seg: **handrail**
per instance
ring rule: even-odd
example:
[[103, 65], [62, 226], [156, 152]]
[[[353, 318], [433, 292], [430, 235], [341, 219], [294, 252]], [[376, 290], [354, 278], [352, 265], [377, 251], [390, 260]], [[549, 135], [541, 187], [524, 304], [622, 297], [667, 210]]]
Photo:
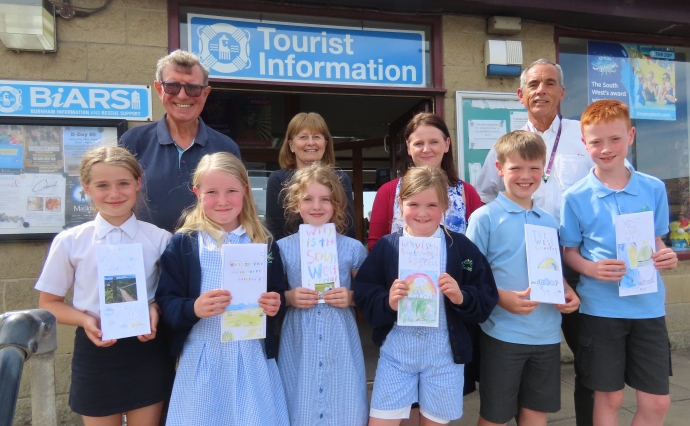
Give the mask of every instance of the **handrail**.
[[50, 312], [40, 309], [6, 312], [0, 316], [0, 384], [0, 426], [12, 426], [24, 363], [33, 357], [31, 373], [32, 414], [32, 426], [57, 426], [55, 400], [54, 363], [54, 352], [57, 348], [56, 319]]

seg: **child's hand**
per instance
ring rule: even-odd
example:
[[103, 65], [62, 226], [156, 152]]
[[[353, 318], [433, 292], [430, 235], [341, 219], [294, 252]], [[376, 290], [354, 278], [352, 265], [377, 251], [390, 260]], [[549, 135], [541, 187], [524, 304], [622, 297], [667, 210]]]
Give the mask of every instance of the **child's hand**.
[[150, 325], [151, 333], [149, 334], [141, 335], [137, 336], [138, 340], [142, 342], [146, 342], [147, 341], [152, 340], [156, 337], [157, 325], [160, 316], [159, 307], [156, 302], [152, 302], [154, 303], [149, 304], [149, 311]]
[[389, 294], [389, 305], [394, 311], [398, 311], [398, 302], [404, 297], [408, 296], [409, 287], [403, 280], [397, 279], [393, 282]]
[[352, 303], [353, 296], [353, 292], [345, 287], [340, 287], [327, 291], [324, 295], [324, 299], [325, 303], [335, 307], [344, 308], [350, 307]]
[[200, 318], [206, 318], [218, 315], [224, 312], [232, 299], [230, 292], [223, 289], [214, 289], [203, 293], [198, 297], [194, 303], [194, 309], [195, 315]]
[[654, 261], [654, 267], [657, 269], [674, 269], [677, 265], [678, 261], [677, 254], [670, 248], [664, 248], [652, 254], [652, 258]]
[[439, 276], [439, 280], [438, 282], [440, 291], [447, 297], [451, 300], [451, 302], [457, 305], [463, 304], [464, 297], [462, 293], [459, 288], [457, 281], [451, 277], [448, 273], [444, 273]]
[[620, 281], [626, 272], [626, 266], [624, 261], [613, 259], [603, 259], [596, 262], [591, 262], [589, 265], [589, 270], [584, 274], [598, 280], [607, 281]]
[[318, 303], [318, 293], [315, 291], [308, 288], [302, 287], [297, 287], [292, 290], [286, 291], [285, 294], [286, 302], [287, 306], [292, 306], [297, 308], [306, 309], [312, 307]]
[[101, 338], [103, 334], [99, 327], [99, 319], [87, 314], [85, 317], [82, 325], [85, 331], [87, 336], [96, 346], [101, 347], [107, 347], [111, 346], [118, 341], [115, 339], [103, 341]]
[[580, 302], [579, 298], [575, 292], [569, 285], [565, 285], [565, 304], [557, 304], [556, 309], [562, 313], [567, 314], [571, 313], [575, 311], [579, 308]]
[[263, 293], [258, 301], [259, 305], [263, 310], [264, 313], [269, 316], [274, 316], [278, 313], [280, 306], [281, 301], [279, 293], [273, 292], [267, 292]]
[[524, 299], [531, 293], [531, 288], [528, 287], [525, 291], [512, 291], [499, 289], [499, 299], [498, 304], [510, 313], [524, 315], [530, 314], [539, 304], [539, 302]]

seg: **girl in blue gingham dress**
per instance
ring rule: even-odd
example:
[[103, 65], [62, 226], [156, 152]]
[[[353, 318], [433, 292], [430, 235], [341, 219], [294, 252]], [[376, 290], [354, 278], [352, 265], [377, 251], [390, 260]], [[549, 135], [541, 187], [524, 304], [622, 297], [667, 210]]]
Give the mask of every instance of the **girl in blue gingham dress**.
[[[184, 224], [173, 237], [161, 260], [163, 270], [156, 297], [162, 307], [164, 320], [174, 331], [172, 346], [173, 356], [181, 353], [167, 417], [167, 426], [215, 425], [289, 426], [284, 394], [275, 358], [272, 323], [280, 308], [284, 284], [279, 249], [258, 219], [244, 166], [235, 156], [225, 153], [203, 156], [193, 177], [194, 191], [198, 198], [197, 206], [186, 213]], [[267, 316], [266, 339], [241, 341], [221, 342], [221, 314], [232, 301], [230, 292], [222, 288], [221, 244], [250, 244], [254, 242], [269, 242], [267, 277], [268, 292], [262, 294], [258, 304]]]
[[[288, 308], [282, 329], [278, 365], [285, 390], [291, 426], [329, 425], [338, 426], [366, 426], [368, 410], [365, 372], [361, 344], [352, 305], [351, 274], [355, 273], [367, 255], [364, 246], [358, 241], [340, 234], [336, 236], [340, 287], [326, 292], [324, 296], [325, 303], [317, 304], [319, 295], [314, 291], [300, 286], [302, 282], [299, 233], [280, 239], [278, 243], [290, 289], [286, 294]], [[333, 170], [327, 166], [316, 164], [297, 171], [286, 189], [286, 211], [299, 213], [306, 224], [318, 226], [332, 221], [340, 233], [347, 229], [344, 223], [346, 200], [342, 186]]]
[[[379, 240], [361, 266], [353, 284], [355, 301], [365, 318], [374, 328], [372, 336], [373, 342], [381, 347], [372, 396], [369, 426], [399, 425], [401, 420], [409, 417], [412, 403], [419, 402], [424, 425], [442, 425], [461, 417], [463, 412], [463, 383], [464, 364], [472, 360], [472, 343], [466, 323], [484, 322], [498, 301], [498, 293], [487, 260], [465, 236], [439, 227], [448, 206], [447, 179], [444, 172], [436, 167], [423, 166], [410, 169], [401, 180], [399, 195], [404, 228]], [[407, 303], [409, 284], [399, 278], [399, 240], [401, 236], [440, 238], [440, 268], [438, 280], [439, 302], [439, 327], [399, 326], [397, 322], [398, 305]]]

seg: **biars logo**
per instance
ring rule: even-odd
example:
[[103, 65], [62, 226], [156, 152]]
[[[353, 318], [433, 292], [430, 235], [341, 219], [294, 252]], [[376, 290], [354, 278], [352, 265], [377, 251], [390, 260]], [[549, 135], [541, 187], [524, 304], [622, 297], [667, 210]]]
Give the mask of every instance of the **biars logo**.
[[218, 72], [225, 73], [231, 73], [251, 67], [251, 61], [249, 57], [249, 40], [250, 36], [249, 32], [238, 28], [230, 24], [222, 23], [205, 26], [200, 26], [197, 30], [199, 41], [198, 51], [203, 64], [207, 67]]

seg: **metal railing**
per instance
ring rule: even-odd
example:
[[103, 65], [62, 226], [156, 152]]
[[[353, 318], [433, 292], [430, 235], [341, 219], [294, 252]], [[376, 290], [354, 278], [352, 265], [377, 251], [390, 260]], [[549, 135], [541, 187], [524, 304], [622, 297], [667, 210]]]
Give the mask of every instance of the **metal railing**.
[[0, 426], [10, 426], [13, 422], [23, 368], [26, 361], [31, 360], [31, 392], [32, 426], [57, 426], [55, 397], [54, 352], [57, 348], [56, 319], [50, 312], [39, 309], [34, 310], [6, 312], [0, 316], [0, 384]]

